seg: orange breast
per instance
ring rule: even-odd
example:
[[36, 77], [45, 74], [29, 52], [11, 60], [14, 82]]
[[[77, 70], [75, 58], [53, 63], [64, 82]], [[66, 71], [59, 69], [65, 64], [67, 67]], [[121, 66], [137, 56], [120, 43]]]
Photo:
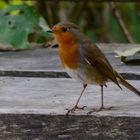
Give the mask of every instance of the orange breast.
[[70, 44], [72, 43], [68, 44], [68, 43], [66, 44], [59, 44], [59, 46], [58, 50], [61, 61], [64, 66], [72, 69], [76, 69], [78, 67], [78, 63], [79, 55], [77, 44]]
[[58, 50], [61, 61], [64, 66], [72, 69], [76, 69], [78, 66], [79, 53], [78, 50], [77, 41], [75, 37], [74, 37], [72, 33], [68, 32], [63, 33], [63, 32], [58, 31], [53, 35], [55, 35], [55, 39], [59, 46]]

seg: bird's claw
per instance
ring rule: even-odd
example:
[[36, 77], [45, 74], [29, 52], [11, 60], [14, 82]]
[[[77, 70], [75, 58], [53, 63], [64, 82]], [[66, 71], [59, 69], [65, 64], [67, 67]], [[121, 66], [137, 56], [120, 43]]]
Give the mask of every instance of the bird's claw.
[[107, 111], [111, 110], [113, 107], [106, 108], [103, 106], [102, 106], [98, 109], [93, 108], [92, 110], [87, 113], [89, 115], [93, 113], [94, 112]]
[[66, 115], [69, 115], [69, 113], [72, 113], [77, 110], [84, 110], [87, 106], [80, 107], [76, 106], [74, 106], [74, 107], [70, 109], [66, 109], [67, 111]]

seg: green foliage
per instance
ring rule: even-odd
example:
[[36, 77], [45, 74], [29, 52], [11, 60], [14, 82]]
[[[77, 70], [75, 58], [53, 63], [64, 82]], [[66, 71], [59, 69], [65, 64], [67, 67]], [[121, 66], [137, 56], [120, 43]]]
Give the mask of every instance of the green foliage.
[[0, 3], [0, 9], [3, 9], [7, 7], [7, 5], [5, 1], [1, 0]]
[[28, 5], [32, 5], [32, 4], [31, 0], [27, 0], [25, 1], [25, 0], [7, 0], [9, 1], [4, 0], [0, 0], [0, 9], [4, 9], [10, 5], [19, 5], [23, 4], [23, 1], [24, 1], [24, 3], [26, 3]]
[[35, 36], [38, 35], [37, 39], [32, 37], [31, 42], [40, 40], [39, 41], [40, 43], [41, 39], [41, 38], [45, 38], [46, 34], [42, 33], [44, 31], [39, 30], [39, 16], [38, 14], [32, 6], [28, 6], [25, 4], [21, 5], [11, 5], [5, 9], [0, 11], [0, 43], [4, 44], [9, 45], [9, 44], [16, 49], [25, 49], [31, 47], [31, 43], [29, 41], [29, 36], [31, 35]]
[[[127, 43], [128, 41], [125, 36], [117, 21], [109, 7], [109, 2], [93, 2], [87, 1], [83, 2], [79, 1], [77, 2], [65, 1], [61, 1], [55, 2], [47, 0], [36, 0], [36, 3], [32, 0], [10, 0], [6, 3], [4, 0], [0, 0], [0, 9], [2, 8], [0, 15], [0, 43], [9, 44], [17, 49], [22, 49], [27, 48], [32, 44], [29, 42], [45, 43], [46, 39], [49, 35], [44, 31], [39, 29], [43, 27], [41, 27], [40, 23], [40, 15], [44, 17], [48, 25], [51, 27], [55, 24], [61, 21], [70, 21], [80, 26], [87, 35], [96, 42], [103, 42], [108, 43], [112, 42], [123, 43]], [[124, 4], [117, 2], [115, 2], [120, 13], [126, 27], [134, 39], [135, 43], [140, 43], [140, 39], [139, 35], [140, 31], [139, 25], [140, 21], [140, 3], [135, 3], [129, 2]], [[35, 8], [41, 14], [39, 15], [35, 12]], [[25, 5], [26, 2], [29, 6]], [[7, 9], [3, 8], [7, 7]]]

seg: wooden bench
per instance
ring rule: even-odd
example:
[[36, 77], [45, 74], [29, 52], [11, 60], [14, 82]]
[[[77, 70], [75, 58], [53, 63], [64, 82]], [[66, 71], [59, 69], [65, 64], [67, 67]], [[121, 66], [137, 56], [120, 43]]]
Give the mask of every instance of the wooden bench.
[[[140, 139], [140, 98], [124, 87], [122, 91], [114, 84], [110, 82], [104, 92], [105, 105], [108, 107], [113, 107], [112, 110], [92, 113], [90, 116], [86, 113], [94, 107], [100, 107], [100, 90], [99, 86], [89, 85], [79, 105], [86, 105], [85, 110], [77, 111], [69, 116], [65, 116], [66, 108], [71, 107], [77, 99], [80, 93], [82, 85], [69, 77], [64, 71], [57, 54], [57, 49], [48, 49], [39, 49], [14, 52], [0, 52], [0, 139], [21, 140], [19, 139], [52, 140], [84, 140], [101, 139], [105, 140], [116, 139]], [[119, 58], [115, 58], [114, 50], [123, 50], [135, 47], [139, 47], [139, 45], [125, 44], [98, 44], [104, 52], [115, 69], [123, 75], [131, 83], [140, 90], [140, 66], [133, 66], [121, 64]]]

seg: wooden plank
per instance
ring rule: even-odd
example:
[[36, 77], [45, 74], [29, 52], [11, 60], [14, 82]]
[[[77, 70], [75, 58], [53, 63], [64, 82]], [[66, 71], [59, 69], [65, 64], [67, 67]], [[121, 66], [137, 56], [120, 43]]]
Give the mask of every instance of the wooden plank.
[[5, 140], [125, 140], [123, 139], [130, 140], [139, 140], [140, 138], [140, 118], [136, 117], [114, 117], [108, 116], [104, 117], [88, 116], [58, 116], [52, 115], [28, 114], [0, 114], [0, 139]]
[[[71, 79], [61, 78], [26, 78], [16, 77], [18, 78], [10, 77], [0, 77], [0, 113], [15, 113], [24, 114], [22, 113], [47, 114], [64, 115], [66, 112], [66, 108], [73, 106], [77, 99], [81, 91], [82, 85]], [[108, 107], [113, 107], [112, 110], [92, 113], [92, 115], [99, 116], [130, 116], [134, 117], [136, 116], [140, 117], [140, 98], [138, 97], [130, 91], [126, 89], [120, 90], [114, 83], [108, 83], [108, 88], [104, 88], [104, 93], [105, 105]], [[87, 115], [88, 112], [92, 110], [93, 107], [99, 108], [100, 104], [100, 87], [95, 85], [96, 86], [89, 85], [80, 103], [80, 106], [88, 106], [84, 110], [76, 111], [75, 115]], [[140, 81], [129, 81], [136, 87], [140, 90]]]
[[[30, 50], [19, 52], [0, 52], [1, 57], [0, 62], [0, 75], [3, 76], [19, 76], [44, 77], [68, 77], [66, 73], [65, 74], [62, 66], [61, 66], [59, 58], [57, 53], [57, 49], [52, 49], [48, 48], [50, 49], [40, 49]], [[132, 66], [121, 64], [119, 59], [114, 57], [115, 55], [114, 50], [122, 50], [135, 47], [139, 47], [139, 45], [125, 44], [98, 44], [101, 49], [103, 50], [110, 62], [116, 70], [121, 73], [128, 79], [140, 79], [140, 66]]]
[[[101, 139], [105, 140], [124, 139], [130, 139], [139, 140], [140, 136], [140, 98], [131, 92], [125, 89], [122, 91], [115, 85], [112, 83], [108, 83], [108, 88], [105, 88], [104, 92], [104, 96], [105, 102], [106, 107], [114, 107], [109, 111], [95, 112], [90, 115], [86, 114], [94, 107], [100, 107], [100, 90], [98, 86], [89, 86], [80, 102], [80, 106], [87, 105], [87, 109], [86, 107], [85, 110], [77, 111], [69, 116], [65, 116], [66, 108], [70, 107], [74, 104], [78, 97], [82, 86], [74, 80], [65, 78], [33, 78], [11, 77], [0, 77], [0, 139], [20, 140], [25, 139], [41, 140], [45, 139], [50, 140], [77, 140], [79, 139], [84, 140]], [[140, 89], [140, 81], [128, 81]]]

